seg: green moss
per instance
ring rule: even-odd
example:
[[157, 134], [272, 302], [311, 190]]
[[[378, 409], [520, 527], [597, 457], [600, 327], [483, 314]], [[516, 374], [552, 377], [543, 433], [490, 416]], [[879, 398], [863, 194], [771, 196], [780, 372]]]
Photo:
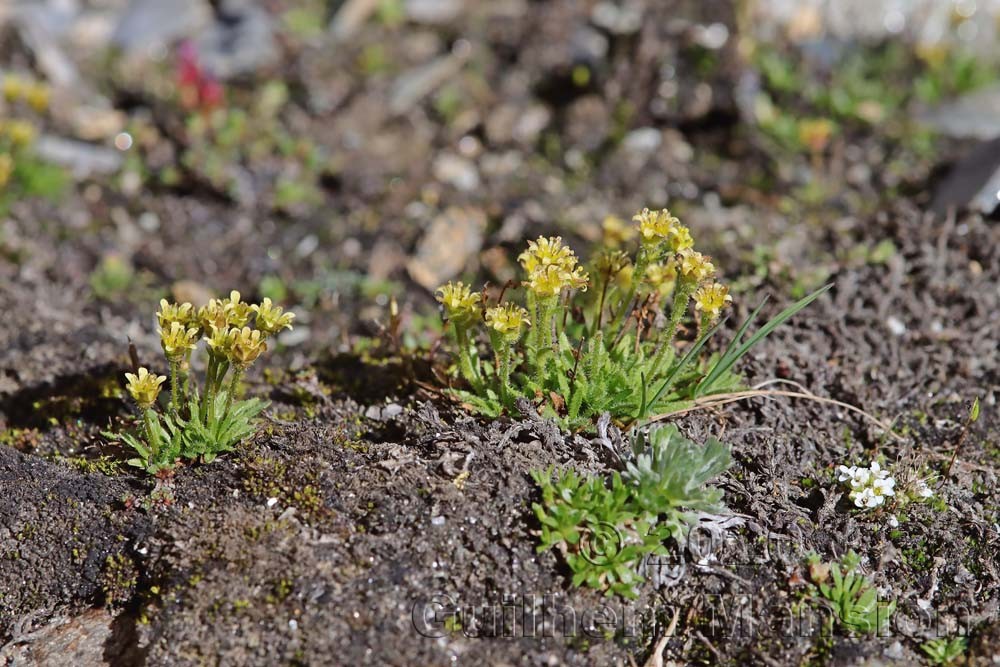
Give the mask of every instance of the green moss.
[[107, 606], [117, 606], [128, 602], [134, 594], [138, 579], [138, 572], [134, 562], [131, 558], [122, 553], [107, 556], [101, 578], [101, 586]]

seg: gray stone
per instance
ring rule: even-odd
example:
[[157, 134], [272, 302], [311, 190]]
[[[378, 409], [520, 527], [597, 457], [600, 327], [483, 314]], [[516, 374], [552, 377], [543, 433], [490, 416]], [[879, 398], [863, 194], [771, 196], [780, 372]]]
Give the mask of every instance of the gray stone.
[[111, 38], [113, 44], [121, 48], [129, 55], [150, 55], [164, 49], [176, 40], [198, 33], [212, 22], [212, 14], [210, 6], [203, 0], [172, 0], [168, 3], [161, 0], [134, 0], [119, 22]]
[[122, 156], [114, 150], [84, 142], [47, 135], [42, 135], [36, 143], [35, 149], [39, 157], [45, 160], [71, 169], [77, 177], [85, 177], [95, 174], [108, 174], [116, 172], [122, 166]]

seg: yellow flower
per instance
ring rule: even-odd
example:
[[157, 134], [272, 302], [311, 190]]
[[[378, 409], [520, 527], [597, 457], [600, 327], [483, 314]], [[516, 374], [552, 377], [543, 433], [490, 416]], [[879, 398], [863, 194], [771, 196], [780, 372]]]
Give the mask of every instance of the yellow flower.
[[207, 339], [207, 344], [209, 349], [209, 353], [216, 357], [229, 357], [230, 341], [229, 335], [230, 331], [226, 328], [213, 326], [208, 332]]
[[655, 211], [645, 208], [633, 217], [633, 221], [638, 223], [641, 240], [644, 245], [656, 245], [667, 239], [672, 229], [680, 224], [679, 220], [671, 214], [669, 210], [665, 209]]
[[224, 332], [228, 327], [228, 314], [227, 301], [213, 298], [205, 305], [198, 309], [197, 317], [202, 333], [209, 337], [213, 336], [213, 332], [219, 330]]
[[233, 289], [228, 299], [210, 299], [209, 303], [198, 310], [198, 318], [204, 335], [211, 335], [212, 329], [225, 329], [229, 327], [242, 327], [246, 325], [249, 319], [251, 308], [250, 304], [241, 301], [241, 294]]
[[0, 153], [0, 188], [4, 188], [9, 181], [13, 171], [14, 165], [13, 159], [8, 153]]
[[687, 249], [692, 248], [694, 244], [689, 228], [682, 224], [678, 223], [668, 231], [666, 240], [669, 248], [675, 253]]
[[448, 319], [458, 324], [465, 324], [473, 321], [478, 318], [481, 296], [479, 292], [472, 292], [470, 287], [461, 282], [449, 282], [438, 289], [436, 298], [444, 307]]
[[485, 318], [487, 326], [498, 332], [507, 340], [515, 340], [520, 337], [522, 327], [530, 325], [527, 310], [515, 304], [508, 302], [486, 309]]
[[680, 251], [678, 266], [680, 274], [686, 279], [696, 282], [700, 282], [714, 275], [715, 268], [709, 258], [689, 248]]
[[615, 216], [608, 216], [602, 221], [603, 243], [604, 245], [611, 248], [616, 248], [624, 245], [635, 237], [636, 231], [634, 227], [629, 225], [619, 217]]
[[266, 335], [273, 335], [285, 328], [292, 329], [292, 321], [295, 317], [294, 313], [283, 313], [283, 308], [279, 306], [273, 306], [271, 299], [265, 297], [260, 305], [253, 305], [249, 308], [255, 312], [255, 326]]
[[195, 348], [199, 334], [197, 327], [188, 328], [177, 321], [172, 321], [168, 327], [160, 330], [161, 344], [165, 355], [169, 361], [176, 361], [182, 358], [186, 352]]
[[145, 367], [138, 368], [138, 374], [126, 373], [125, 376], [127, 380], [127, 389], [140, 408], [147, 409], [151, 407], [155, 402], [160, 390], [160, 385], [167, 380], [166, 376], [157, 376], [149, 372]]
[[49, 87], [41, 83], [33, 83], [27, 87], [24, 93], [24, 97], [27, 102], [36, 112], [41, 113], [47, 110], [49, 106], [49, 102], [50, 92]]
[[588, 283], [589, 277], [579, 266], [570, 271], [555, 265], [551, 265], [537, 270], [531, 274], [526, 287], [540, 297], [549, 297], [559, 295], [564, 288], [574, 288], [586, 290]]
[[624, 290], [628, 290], [632, 284], [632, 279], [634, 272], [634, 266], [628, 265], [619, 272], [615, 278], [615, 282], [618, 288]]
[[15, 102], [24, 95], [27, 84], [23, 79], [15, 75], [7, 75], [3, 78], [2, 91], [3, 96], [7, 102]]
[[30, 122], [21, 120], [14, 119], [8, 121], [5, 125], [5, 133], [15, 147], [22, 148], [27, 146], [33, 143], [37, 135], [37, 130]]
[[595, 262], [595, 267], [601, 275], [614, 277], [630, 264], [630, 259], [624, 251], [618, 250], [612, 250], [604, 249], [598, 256]]
[[819, 119], [809, 119], [801, 120], [798, 124], [797, 131], [799, 142], [807, 148], [811, 153], [821, 153], [827, 146], [834, 132], [835, 127], [831, 120], [821, 118]]
[[238, 291], [232, 290], [228, 300], [223, 300], [224, 307], [227, 311], [227, 325], [234, 327], [244, 327], [248, 322], [251, 310], [250, 304], [241, 301], [241, 296]]
[[244, 370], [251, 364], [267, 349], [265, 336], [258, 330], [251, 330], [248, 326], [240, 329], [230, 329], [227, 336], [228, 340], [228, 346], [227, 355], [231, 362]]
[[572, 250], [563, 244], [561, 237], [539, 237], [536, 241], [528, 241], [528, 249], [520, 254], [518, 259], [525, 271], [531, 274], [538, 270], [552, 265], [561, 267], [571, 272], [577, 264], [577, 259]]
[[700, 287], [693, 295], [695, 303], [696, 310], [700, 311], [712, 321], [716, 320], [724, 307], [732, 301], [728, 288], [720, 283], [716, 282], [711, 284]]
[[673, 291], [676, 282], [677, 274], [677, 270], [673, 260], [665, 264], [659, 263], [652, 264], [645, 269], [644, 280], [656, 291], [663, 295], [666, 295]]
[[165, 330], [170, 328], [173, 323], [178, 323], [184, 326], [195, 324], [197, 323], [197, 318], [192, 304], [187, 302], [180, 304], [171, 304], [165, 299], [160, 299], [160, 310], [156, 313], [159, 326]]

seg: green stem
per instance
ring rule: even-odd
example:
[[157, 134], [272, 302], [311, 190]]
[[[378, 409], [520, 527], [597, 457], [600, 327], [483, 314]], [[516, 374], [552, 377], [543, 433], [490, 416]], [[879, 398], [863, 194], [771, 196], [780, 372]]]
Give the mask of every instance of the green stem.
[[494, 351], [497, 368], [497, 374], [499, 382], [499, 394], [502, 402], [505, 406], [510, 407], [509, 400], [512, 392], [509, 381], [511, 370], [512, 341], [507, 340], [504, 336], [492, 329], [489, 330], [490, 341]]
[[481, 384], [481, 380], [473, 363], [469, 336], [466, 327], [454, 322], [455, 341], [459, 351], [458, 357], [460, 374], [468, 382], [477, 390]]
[[233, 400], [233, 398], [237, 390], [239, 381], [241, 380], [244, 370], [238, 366], [237, 366], [234, 371], [227, 394], [226, 401], [223, 413], [223, 420], [228, 416]]
[[190, 361], [191, 353], [189, 350], [181, 362], [181, 370], [183, 374], [183, 404], [187, 405], [191, 402], [190, 371]]
[[180, 386], [180, 360], [169, 360], [170, 371], [171, 393], [171, 398], [170, 409], [172, 416], [176, 418], [178, 413]]
[[635, 298], [638, 286], [643, 277], [646, 270], [650, 263], [649, 253], [645, 247], [640, 247], [636, 259], [631, 278], [630, 285], [625, 297], [621, 302], [618, 311], [615, 316], [608, 331], [614, 331], [619, 329], [623, 324], [624, 319], [629, 315], [632, 308], [632, 302]]
[[160, 463], [159, 458], [161, 443], [159, 437], [158, 429], [154, 428], [153, 422], [157, 417], [155, 412], [150, 406], [143, 410], [144, 421], [150, 452], [150, 462], [155, 463]]

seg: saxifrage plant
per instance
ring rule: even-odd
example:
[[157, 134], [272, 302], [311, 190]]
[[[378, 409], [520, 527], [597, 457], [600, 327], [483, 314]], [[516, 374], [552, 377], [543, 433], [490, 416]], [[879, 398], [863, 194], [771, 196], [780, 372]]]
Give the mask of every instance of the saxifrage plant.
[[[458, 397], [478, 412], [492, 416], [514, 409], [517, 398], [536, 399], [544, 413], [573, 428], [586, 425], [603, 412], [627, 423], [685, 407], [696, 398], [733, 390], [741, 381], [731, 368], [751, 347], [829, 288], [823, 287], [784, 310], [749, 337], [745, 337], [761, 308], [754, 309], [723, 353], [704, 359], [701, 353], [710, 336], [719, 329], [721, 313], [732, 302], [726, 286], [716, 280], [712, 260], [694, 249], [690, 230], [667, 211], [643, 210], [634, 217], [641, 244], [633, 257], [618, 249], [605, 248], [598, 254], [588, 273], [560, 237], [538, 238], [518, 257], [526, 277], [521, 283], [525, 305], [504, 298], [506, 288], [495, 302], [461, 282], [444, 284], [437, 293], [450, 326], [459, 372], [470, 388], [454, 390]], [[678, 344], [678, 333], [693, 305], [696, 334], [685, 349]], [[482, 361], [477, 333], [484, 323], [494, 358], [492, 365]]]
[[829, 605], [840, 625], [849, 632], [864, 634], [878, 633], [887, 625], [896, 608], [895, 601], [884, 602], [880, 597], [877, 589], [870, 580], [859, 571], [860, 558], [852, 549], [840, 561], [823, 564], [814, 556], [810, 568], [818, 596]]
[[675, 425], [653, 426], [647, 434], [639, 433], [632, 438], [632, 456], [622, 473], [613, 472], [609, 481], [597, 476], [582, 476], [571, 469], [535, 471], [531, 474], [542, 491], [542, 502], [532, 505], [541, 526], [539, 551], [558, 548], [573, 574], [573, 585], [604, 589], [607, 593], [633, 597], [643, 577], [639, 569], [644, 558], [668, 554], [667, 539], [682, 542], [701, 517], [723, 513], [722, 490], [708, 483], [731, 466], [730, 448], [712, 437], [703, 447], [682, 436]]
[[[167, 378], [140, 367], [136, 373], [126, 373], [127, 389], [139, 408], [142, 418], [142, 431], [136, 434], [125, 433], [108, 435], [125, 443], [139, 455], [128, 462], [153, 474], [173, 469], [179, 459], [198, 459], [208, 463], [220, 453], [231, 450], [241, 441], [253, 433], [254, 421], [268, 403], [259, 399], [236, 400], [241, 378], [251, 364], [266, 350], [268, 339], [283, 329], [291, 328], [294, 317], [265, 298], [262, 303], [252, 305], [241, 301], [239, 292], [233, 291], [228, 299], [213, 299], [197, 310], [190, 303], [174, 304], [161, 300], [157, 316], [162, 347], [170, 370], [170, 397], [165, 410], [156, 410], [158, 396]], [[191, 366], [192, 356], [201, 339], [205, 339], [207, 359], [203, 390], [199, 391]], [[248, 326], [252, 316], [255, 329]]]

